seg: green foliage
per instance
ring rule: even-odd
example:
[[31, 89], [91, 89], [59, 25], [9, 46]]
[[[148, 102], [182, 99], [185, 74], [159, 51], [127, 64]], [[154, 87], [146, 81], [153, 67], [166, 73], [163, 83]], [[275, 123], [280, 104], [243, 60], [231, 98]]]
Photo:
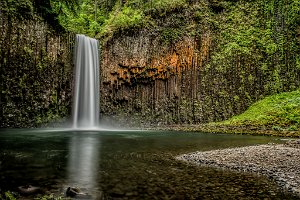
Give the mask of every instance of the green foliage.
[[164, 43], [168, 44], [175, 41], [179, 40], [184, 33], [184, 31], [180, 28], [167, 28], [163, 29], [160, 35], [161, 39], [163, 42]]
[[[207, 74], [218, 73], [220, 77], [225, 76], [232, 78], [232, 82], [238, 89], [233, 99], [236, 100], [235, 96], [240, 96], [239, 102], [251, 103], [254, 100], [266, 95], [277, 93], [285, 91], [294, 90], [299, 86], [299, 78], [291, 74], [298, 74], [300, 65], [299, 58], [300, 51], [299, 44], [295, 36], [299, 27], [299, 22], [300, 14], [298, 5], [299, 1], [295, 0], [287, 2], [273, 0], [261, 1], [247, 1], [242, 0], [233, 2], [223, 2], [222, 7], [223, 11], [208, 16], [210, 22], [210, 26], [214, 32], [214, 44], [216, 45], [212, 53], [209, 68], [206, 68]], [[196, 12], [195, 16], [196, 20], [205, 18], [204, 14]], [[219, 5], [222, 1], [213, 1]], [[210, 79], [209, 75], [206, 79]]]
[[9, 191], [8, 191], [4, 193], [4, 195], [3, 197], [0, 193], [0, 199], [3, 200], [16, 200], [17, 199], [13, 193]]
[[139, 28], [141, 28], [146, 22], [145, 17], [142, 11], [134, 9], [129, 6], [125, 6], [120, 10], [118, 10], [118, 9], [111, 13], [109, 17], [105, 22], [102, 29], [101, 35], [112, 35], [113, 33], [130, 29], [133, 30]]
[[[11, 0], [2, 0], [0, 3], [0, 11], [4, 13], [7, 16], [11, 17], [15, 17], [19, 19], [31, 19], [37, 16], [41, 17], [50, 25], [54, 28], [61, 31], [62, 27], [58, 20], [58, 15], [64, 15], [64, 9], [61, 9], [62, 6], [67, 7], [69, 11], [74, 11], [77, 6], [77, 0], [42, 0], [44, 1], [38, 0], [17, 0], [19, 1]], [[54, 4], [57, 7], [53, 7]]]
[[289, 130], [299, 130], [300, 120], [300, 89], [295, 91], [291, 92], [282, 93], [266, 97], [266, 98], [255, 103], [251, 106], [243, 113], [228, 120], [218, 124], [231, 125], [243, 125], [266, 126], [270, 126], [274, 130], [281, 130], [286, 127]]
[[45, 195], [41, 197], [37, 197], [33, 199], [38, 200], [68, 200], [71, 198], [60, 197], [62, 196], [56, 197], [52, 194], [49, 195]]
[[28, 18], [32, 17], [33, 11], [33, 2], [30, 0], [21, 0], [17, 1], [13, 0], [2, 0], [0, 4], [0, 10], [6, 14], [7, 15], [13, 17], [24, 18]]
[[161, 17], [166, 15], [167, 13], [180, 10], [180, 9], [184, 9], [187, 5], [186, 0], [150, 0], [152, 1], [148, 1], [142, 8], [147, 13], [152, 13], [152, 15], [157, 14]]
[[125, 4], [120, 4], [120, 1], [110, 1], [109, 5], [104, 4], [93, 0], [83, 0], [80, 5], [78, 10], [75, 12], [71, 12], [69, 8], [57, 1], [52, 2], [53, 7], [57, 14], [60, 9], [64, 13], [59, 15], [59, 20], [63, 27], [72, 32], [84, 34], [94, 37], [110, 37], [116, 33], [127, 31], [134, 31], [138, 29], [144, 28], [148, 29], [154, 27], [154, 18], [165, 16], [168, 12], [178, 11], [186, 7], [186, 0], [153, 0], [149, 1], [139, 0], [128, 0]]
[[105, 17], [103, 11], [99, 10], [96, 14], [93, 5], [94, 1], [90, 1], [86, 0], [81, 3], [79, 8], [74, 12], [74, 10], [70, 9], [67, 5], [58, 1], [52, 3], [53, 7], [58, 14], [61, 9], [62, 13], [59, 14], [58, 18], [62, 26], [66, 29], [70, 31], [75, 33], [79, 33], [89, 35], [93, 37], [100, 32], [101, 28], [101, 26], [104, 22], [105, 21]]

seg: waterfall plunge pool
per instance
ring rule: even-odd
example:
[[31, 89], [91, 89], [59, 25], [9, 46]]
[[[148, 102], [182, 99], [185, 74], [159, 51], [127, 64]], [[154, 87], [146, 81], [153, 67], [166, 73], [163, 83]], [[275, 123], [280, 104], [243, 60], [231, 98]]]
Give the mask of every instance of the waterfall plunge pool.
[[[202, 151], [275, 142], [279, 142], [278, 138], [270, 137], [233, 135], [178, 132], [148, 131], [58, 131], [31, 129], [10, 129], [1, 131], [0, 138], [0, 191], [18, 191], [18, 186], [31, 185], [41, 187], [41, 193], [53, 193], [57, 195], [64, 195], [67, 187], [77, 187], [84, 193], [88, 194], [87, 199], [265, 199], [290, 199], [295, 198], [277, 188], [276, 184], [266, 178], [247, 173], [242, 173], [206, 167], [190, 166], [174, 159], [176, 155], [196, 151]], [[31, 197], [20, 197], [26, 199]]]

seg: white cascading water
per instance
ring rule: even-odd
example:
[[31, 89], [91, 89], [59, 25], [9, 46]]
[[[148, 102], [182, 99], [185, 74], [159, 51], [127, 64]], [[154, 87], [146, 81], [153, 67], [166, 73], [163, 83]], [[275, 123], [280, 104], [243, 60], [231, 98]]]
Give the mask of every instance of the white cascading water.
[[78, 128], [94, 128], [98, 127], [99, 117], [99, 69], [98, 40], [78, 34], [76, 35], [75, 54], [75, 65], [76, 69], [75, 76], [75, 85], [73, 107], [72, 113], [73, 119], [73, 128], [77, 129]]

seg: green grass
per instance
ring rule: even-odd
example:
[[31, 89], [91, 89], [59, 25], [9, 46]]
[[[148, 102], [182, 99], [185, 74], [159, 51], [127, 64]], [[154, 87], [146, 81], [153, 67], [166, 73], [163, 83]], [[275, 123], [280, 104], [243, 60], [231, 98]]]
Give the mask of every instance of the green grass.
[[300, 126], [300, 89], [292, 92], [287, 92], [269, 96], [255, 103], [251, 106], [243, 113], [228, 120], [220, 122], [216, 124], [222, 125], [245, 126], [249, 125], [252, 126], [263, 126], [272, 127], [273, 130], [289, 130], [294, 131], [299, 130]]

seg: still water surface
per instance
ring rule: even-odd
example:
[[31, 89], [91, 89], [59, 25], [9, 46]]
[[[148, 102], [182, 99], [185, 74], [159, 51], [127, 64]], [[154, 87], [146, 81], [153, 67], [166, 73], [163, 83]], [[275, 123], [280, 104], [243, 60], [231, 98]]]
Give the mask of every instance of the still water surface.
[[196, 151], [203, 151], [224, 148], [260, 144], [271, 142], [280, 142], [278, 138], [251, 136], [177, 132], [137, 131], [53, 131], [30, 129], [23, 130], [19, 129], [2, 130], [0, 134], [0, 190], [5, 191], [17, 191], [17, 186], [28, 185], [40, 186], [44, 191], [63, 195], [68, 186], [77, 187], [82, 191], [89, 194], [90, 199], [265, 199], [297, 199], [279, 190], [274, 183], [263, 177], [245, 173], [240, 173], [205, 167], [189, 166], [173, 159], [175, 155]]

